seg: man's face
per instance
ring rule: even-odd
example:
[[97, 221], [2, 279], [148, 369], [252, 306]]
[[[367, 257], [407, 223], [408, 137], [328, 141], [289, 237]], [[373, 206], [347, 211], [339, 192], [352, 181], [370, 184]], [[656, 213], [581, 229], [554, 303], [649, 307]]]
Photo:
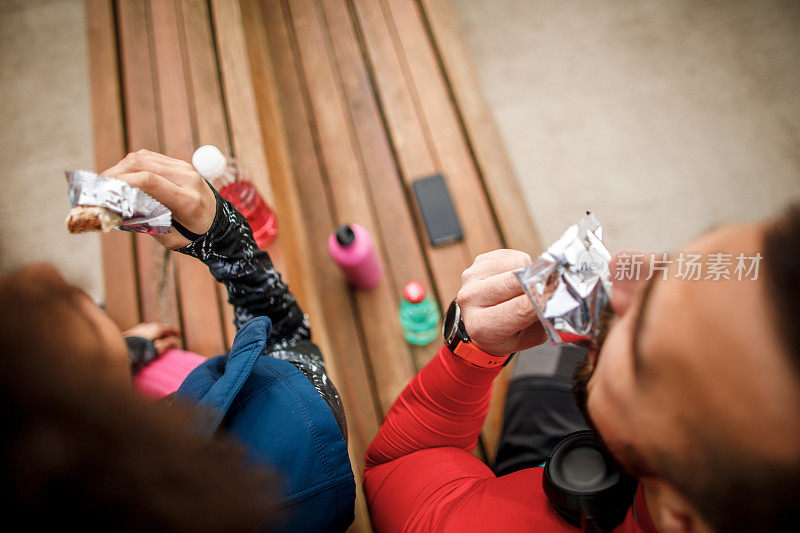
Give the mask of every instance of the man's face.
[[[789, 361], [778, 339], [763, 273], [755, 280], [684, 280], [676, 277], [677, 263], [673, 261], [665, 280], [659, 272], [647, 282], [648, 265], [643, 266], [641, 280], [614, 281], [611, 302], [616, 315], [598, 352], [591, 354], [583, 370], [587, 379], [585, 413], [611, 452], [625, 468], [641, 478], [660, 478], [659, 466], [666, 457], [671, 462], [689, 459], [700, 438], [725, 444], [744, 453], [767, 454], [771, 457], [792, 457], [800, 443], [786, 436], [787, 428], [797, 429], [796, 413], [786, 406], [797, 405], [800, 397]], [[686, 246], [684, 252], [701, 254], [705, 261], [712, 253], [752, 256], [762, 250], [763, 224], [721, 227], [708, 233]], [[612, 275], [619, 259], [612, 260]]]

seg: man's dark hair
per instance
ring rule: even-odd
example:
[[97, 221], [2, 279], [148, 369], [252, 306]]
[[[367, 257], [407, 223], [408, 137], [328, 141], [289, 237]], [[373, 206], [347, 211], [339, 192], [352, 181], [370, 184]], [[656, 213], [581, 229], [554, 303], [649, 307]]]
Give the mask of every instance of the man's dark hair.
[[784, 214], [768, 227], [764, 239], [764, 268], [771, 298], [774, 304], [774, 314], [784, 346], [800, 379], [800, 315], [800, 203], [795, 203], [786, 210]]
[[[680, 458], [661, 458], [659, 471], [685, 495], [714, 529], [721, 532], [769, 532], [800, 531], [800, 449], [791, 461], [765, 457], [752, 457], [746, 452], [740, 453], [729, 446], [721, 446], [717, 438], [700, 428], [695, 428], [696, 448], [699, 453]], [[800, 388], [800, 204], [794, 204], [768, 225], [764, 235], [761, 266], [766, 283], [768, 300], [772, 302], [772, 315], [786, 355], [791, 359], [796, 386]], [[786, 409], [795, 409], [800, 418], [800, 406], [787, 405]]]
[[185, 531], [252, 531], [274, 524], [274, 476], [247, 463], [242, 447], [228, 440], [203, 438], [192, 430], [193, 411], [143, 401], [102, 370], [102, 353], [83, 353], [97, 348], [71, 335], [83, 319], [74, 302], [76, 290], [59, 281], [52, 283], [38, 283], [23, 272], [0, 278], [0, 428], [0, 467], [3, 471], [0, 498], [4, 521], [25, 524], [26, 529], [62, 528], [70, 524], [86, 529]]

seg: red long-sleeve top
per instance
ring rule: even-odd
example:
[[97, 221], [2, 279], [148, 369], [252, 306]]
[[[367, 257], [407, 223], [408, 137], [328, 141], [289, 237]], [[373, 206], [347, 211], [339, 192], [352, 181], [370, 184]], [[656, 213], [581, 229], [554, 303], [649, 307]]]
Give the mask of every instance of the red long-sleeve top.
[[[463, 532], [473, 531], [509, 533], [518, 531], [563, 532], [576, 530], [562, 519], [549, 504], [541, 484], [542, 468], [530, 468], [497, 478], [489, 468], [471, 453], [477, 442], [489, 405], [493, 380], [501, 369], [481, 369], [455, 356], [443, 346], [435, 358], [414, 377], [395, 402], [367, 452], [364, 482], [374, 528], [378, 531]], [[647, 533], [655, 531], [640, 490], [625, 520], [615, 531], [621, 533]]]

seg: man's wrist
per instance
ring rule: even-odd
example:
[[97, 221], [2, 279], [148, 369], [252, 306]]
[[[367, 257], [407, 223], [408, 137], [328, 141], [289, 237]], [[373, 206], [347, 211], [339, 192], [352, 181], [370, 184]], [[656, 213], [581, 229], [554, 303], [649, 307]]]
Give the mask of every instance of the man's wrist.
[[501, 368], [507, 365], [511, 360], [515, 354], [513, 353], [506, 356], [496, 356], [485, 352], [481, 350], [472, 343], [461, 343], [454, 349], [447, 345], [448, 350], [455, 356], [474, 366], [487, 369], [497, 368]]
[[454, 355], [475, 366], [483, 368], [498, 368], [506, 365], [510, 361], [514, 354], [499, 357], [483, 351], [472, 342], [464, 325], [457, 302], [453, 300], [447, 311], [444, 322], [443, 333], [445, 344]]

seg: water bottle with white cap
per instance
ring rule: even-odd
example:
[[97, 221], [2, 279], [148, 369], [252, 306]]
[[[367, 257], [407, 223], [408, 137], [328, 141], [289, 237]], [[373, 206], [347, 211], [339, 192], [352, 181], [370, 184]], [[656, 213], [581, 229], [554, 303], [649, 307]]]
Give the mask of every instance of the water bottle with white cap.
[[195, 150], [192, 159], [193, 166], [201, 176], [209, 181], [222, 197], [232, 202], [237, 209], [244, 215], [253, 231], [254, 237], [259, 248], [265, 249], [277, 234], [277, 220], [273, 211], [267, 206], [254, 185], [243, 177], [243, 173], [236, 160], [223, 154], [215, 145], [204, 145]]

